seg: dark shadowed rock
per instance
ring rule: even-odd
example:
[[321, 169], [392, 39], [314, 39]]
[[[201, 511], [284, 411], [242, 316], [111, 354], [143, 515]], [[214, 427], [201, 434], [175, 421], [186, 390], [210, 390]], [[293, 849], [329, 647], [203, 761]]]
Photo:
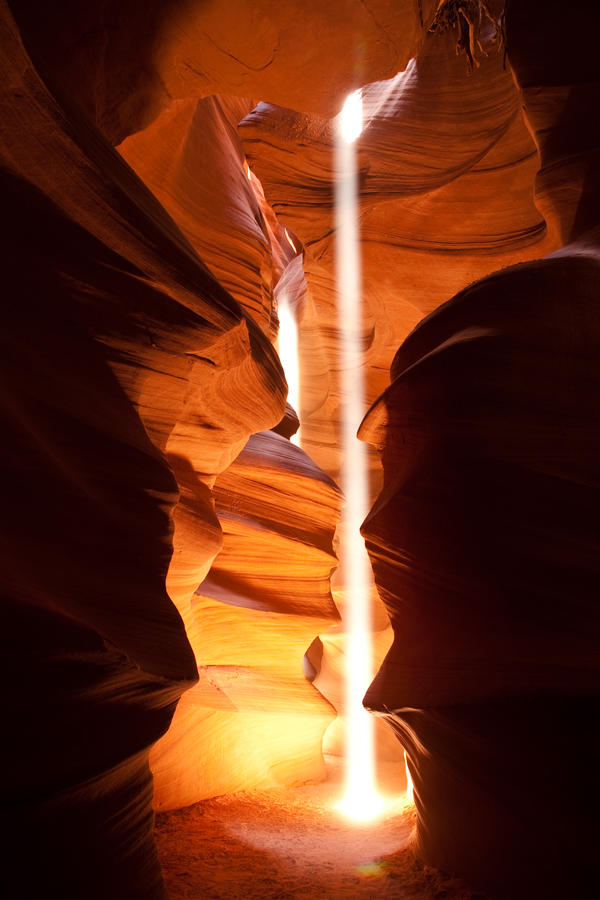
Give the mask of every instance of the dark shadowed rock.
[[[597, 94], [600, 70], [574, 50], [581, 18], [559, 4], [511, 3], [507, 12], [508, 53], [540, 146], [543, 167], [536, 192], [545, 211], [555, 217], [555, 231], [571, 241], [548, 258], [508, 268], [469, 287], [425, 319], [402, 344], [393, 362], [391, 385], [367, 414], [361, 434], [380, 448], [384, 470], [384, 487], [363, 527], [378, 586], [394, 625], [395, 641], [365, 699], [368, 706], [387, 718], [408, 750], [417, 803], [417, 846], [426, 862], [461, 874], [502, 898], [584, 896], [591, 882], [596, 852], [593, 835], [597, 806], [597, 747], [592, 722], [597, 715], [600, 680], [597, 661], [600, 536], [596, 520], [600, 434], [598, 366], [600, 257], [593, 176], [588, 194], [578, 175], [589, 167], [597, 144], [595, 126], [580, 115], [567, 118], [556, 98]], [[572, 66], [554, 51], [565, 43], [570, 49]]]

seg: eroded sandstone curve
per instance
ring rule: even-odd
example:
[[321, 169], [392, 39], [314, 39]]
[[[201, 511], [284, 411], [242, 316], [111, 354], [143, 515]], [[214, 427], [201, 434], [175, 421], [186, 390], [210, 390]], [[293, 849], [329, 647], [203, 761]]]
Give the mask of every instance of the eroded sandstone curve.
[[217, 517], [223, 532], [223, 547], [191, 602], [182, 608], [183, 620], [196, 657], [200, 682], [181, 699], [170, 730], [152, 751], [151, 762], [155, 780], [156, 809], [178, 808], [218, 794], [322, 779], [325, 773], [322, 752], [323, 733], [335, 716], [335, 710], [305, 678], [301, 667], [304, 654], [316, 635], [338, 621], [339, 615], [331, 595], [330, 576], [337, 563], [332, 541], [342, 502], [338, 487], [302, 451], [283, 436], [268, 430], [252, 436], [239, 456], [215, 482], [214, 493]]
[[[393, 79], [363, 87], [364, 130], [356, 142], [363, 283], [363, 341], [368, 403], [372, 402], [387, 384], [387, 374], [397, 346], [418, 321], [470, 282], [504, 266], [548, 253], [559, 245], [555, 233], [548, 234], [542, 214], [533, 201], [532, 187], [537, 167], [536, 148], [521, 114], [521, 99], [497, 41], [488, 45], [477, 69], [469, 74], [464, 56], [457, 56], [455, 33], [428, 33], [416, 58]], [[260, 178], [268, 200], [281, 222], [292, 229], [304, 245], [308, 294], [299, 313], [307, 406], [300, 411], [306, 449], [335, 478], [339, 470], [339, 431], [340, 399], [334, 216], [333, 121], [261, 103], [239, 124], [243, 145], [250, 164]]]
[[[3, 682], [8, 687], [5, 714], [14, 738], [5, 746], [8, 781], [3, 794], [11, 813], [7, 851], [12, 866], [2, 874], [8, 896], [37, 896], [55, 884], [65, 896], [164, 897], [153, 841], [148, 748], [168, 727], [178, 696], [197, 679], [197, 667], [179, 615], [164, 586], [172, 551], [172, 513], [179, 489], [164, 455], [194, 423], [195, 465], [209, 481], [225, 466], [253, 429], [275, 425], [284, 411], [285, 382], [276, 354], [260, 330], [209, 272], [167, 213], [80, 110], [49, 90], [24, 50], [5, 3], [1, 8], [2, 130], [0, 141], [5, 218], [10, 224], [3, 244], [4, 314], [2, 366], [6, 483], [2, 550], [5, 579]], [[210, 562], [215, 542], [201, 540], [197, 555]], [[210, 526], [208, 503], [199, 515]]]
[[[380, 449], [384, 472], [383, 490], [362, 527], [378, 587], [391, 616], [395, 640], [364, 702], [388, 719], [407, 749], [415, 785], [418, 850], [427, 862], [457, 872], [501, 898], [559, 897], [587, 891], [594, 878], [596, 849], [590, 837], [597, 805], [596, 772], [597, 741], [590, 725], [598, 710], [597, 617], [599, 539], [593, 511], [597, 503], [600, 438], [597, 355], [600, 338], [597, 315], [600, 253], [594, 176], [581, 180], [597, 150], [596, 126], [581, 114], [582, 96], [597, 96], [600, 88], [597, 58], [575, 50], [583, 3], [567, 16], [562, 5], [526, 1], [508, 5], [506, 23], [509, 57], [541, 155], [536, 197], [566, 245], [543, 259], [512, 266], [472, 284], [423, 320], [398, 349], [391, 370], [392, 383], [366, 416], [360, 434]], [[557, 772], [569, 782], [566, 790], [555, 790]], [[573, 115], [566, 115], [565, 99], [573, 92]], [[549, 867], [548, 847], [561, 848]]]
[[64, 0], [59, 11], [37, 0], [16, 0], [10, 4], [31, 54], [114, 144], [147, 127], [173, 100], [206, 97], [219, 93], [262, 98], [285, 106], [329, 116], [338, 111], [347, 92], [367, 82], [395, 74], [415, 53], [436, 6], [435, 0], [402, 0], [392, 5], [382, 0], [322, 3], [318, 0], [304, 2], [301, 12], [295, 4], [233, 0], [227, 3], [172, 0], [168, 4], [155, 0], [141, 4], [135, 0], [95, 0], [82, 4], [75, 0]]

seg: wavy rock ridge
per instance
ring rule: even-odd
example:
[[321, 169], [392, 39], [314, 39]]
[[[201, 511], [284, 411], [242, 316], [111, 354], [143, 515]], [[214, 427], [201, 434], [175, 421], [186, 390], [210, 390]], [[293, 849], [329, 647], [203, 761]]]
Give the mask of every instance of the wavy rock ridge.
[[325, 730], [335, 716], [335, 711], [302, 675], [302, 658], [315, 636], [340, 618], [332, 599], [329, 578], [337, 562], [331, 542], [340, 507], [339, 490], [298, 447], [272, 431], [254, 435], [232, 465], [217, 479], [214, 491], [217, 515], [223, 531], [223, 547], [207, 577], [181, 614], [199, 666], [200, 681], [180, 702], [171, 730], [154, 749], [151, 760], [155, 783], [157, 809], [174, 808], [236, 790], [323, 779], [322, 739]]
[[[165, 211], [94, 127], [58, 91], [53, 95], [29, 61], [9, 12], [2, 6], [2, 152], [5, 212], [12, 225], [4, 245], [4, 283], [8, 298], [3, 335], [6, 494], [3, 551], [6, 590], [4, 683], [13, 685], [5, 710], [17, 740], [4, 747], [10, 782], [5, 789], [5, 806], [11, 808], [8, 852], [14, 867], [2, 874], [8, 896], [35, 896], [50, 883], [67, 896], [163, 897], [164, 893], [152, 838], [150, 746], [167, 728], [180, 693], [197, 679], [197, 667], [180, 617], [164, 589], [171, 553], [172, 513], [179, 491], [164, 452], [183, 458], [181, 488], [200, 481], [204, 489], [190, 493], [194, 524], [194, 589], [220, 543], [207, 488], [254, 429], [272, 425], [282, 416], [285, 384], [276, 354], [262, 333], [211, 275]], [[36, 865], [18, 864], [28, 854], [34, 854]]]
[[[473, 75], [467, 75], [465, 58], [456, 55], [454, 34], [428, 34], [416, 59], [391, 80], [367, 85], [363, 90], [364, 130], [356, 144], [360, 186], [359, 205], [363, 277], [363, 334], [366, 383], [369, 403], [387, 386], [389, 368], [398, 345], [422, 317], [472, 281], [506, 265], [543, 255], [559, 246], [556, 237], [547, 233], [544, 220], [534, 204], [531, 187], [537, 167], [536, 149], [522, 118], [519, 96], [512, 77], [493, 44]], [[304, 445], [319, 464], [335, 477], [339, 471], [340, 396], [334, 255], [333, 130], [331, 121], [260, 103], [239, 126], [245, 152], [280, 220], [292, 229], [305, 246], [308, 296], [299, 310], [302, 358], [306, 396], [301, 413]]]
[[[599, 443], [597, 347], [598, 228], [593, 176], [585, 186], [580, 177], [597, 151], [595, 128], [580, 107], [600, 90], [600, 71], [581, 45], [576, 52], [577, 16], [539, 2], [509, 4], [506, 21], [509, 57], [542, 158], [536, 197], [552, 223], [552, 231], [569, 243], [545, 259], [510, 267], [471, 285], [425, 319], [401, 345], [391, 369], [392, 383], [365, 418], [361, 436], [379, 446], [384, 470], [384, 487], [363, 527], [378, 587], [391, 615], [395, 636], [393, 645], [365, 700], [369, 707], [386, 717], [408, 750], [417, 801], [419, 853], [431, 864], [456, 871], [502, 898], [558, 897], [588, 892], [595, 876], [593, 829], [597, 801], [596, 740], [589, 723], [598, 702], [597, 654], [598, 536], [592, 513], [596, 501]], [[549, 865], [549, 847], [558, 850]]]
[[[427, 34], [436, 0], [304, 5], [302, 18], [287, 4], [137, 3], [133, 0], [48, 5], [0, 0], [0, 153], [7, 228], [4, 244], [3, 414], [6, 722], [4, 806], [7, 860], [0, 882], [7, 897], [165, 898], [152, 838], [152, 804], [169, 809], [220, 792], [321, 777], [321, 738], [335, 711], [299, 673], [304, 651], [338, 618], [330, 587], [334, 526], [339, 514], [339, 364], [333, 269], [331, 122], [345, 94], [363, 83], [368, 125], [358, 145], [365, 286], [363, 334], [370, 410], [361, 432], [374, 446], [371, 481], [384, 487], [364, 527], [378, 589], [391, 617], [394, 641], [365, 701], [388, 721], [409, 753], [417, 799], [417, 847], [423, 858], [505, 898], [585, 896], [593, 873], [597, 750], [590, 725], [598, 701], [596, 663], [598, 392], [598, 129], [594, 115], [600, 80], [594, 41], [598, 16], [583, 0], [513, 0], [506, 11], [507, 62], [493, 50], [470, 77], [452, 34]], [[304, 443], [322, 469], [286, 439], [295, 427], [276, 350], [277, 304], [285, 296], [299, 319], [304, 381], [301, 415]], [[316, 683], [337, 703], [343, 637], [339, 629], [322, 638]], [[389, 633], [380, 607], [376, 653], [387, 652]]]

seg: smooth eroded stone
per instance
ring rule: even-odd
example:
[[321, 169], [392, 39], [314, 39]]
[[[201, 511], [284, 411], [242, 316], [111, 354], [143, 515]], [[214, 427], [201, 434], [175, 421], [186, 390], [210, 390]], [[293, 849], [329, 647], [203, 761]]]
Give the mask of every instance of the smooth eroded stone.
[[[480, 33], [488, 55], [480, 55], [479, 66], [469, 75], [465, 55], [457, 55], [455, 32], [427, 33], [417, 56], [392, 79], [368, 84], [362, 89], [364, 130], [355, 143], [361, 242], [362, 306], [361, 336], [368, 405], [387, 387], [389, 367], [399, 344], [422, 318], [471, 282], [505, 266], [544, 255], [560, 246], [555, 233], [548, 234], [543, 216], [534, 203], [533, 185], [538, 164], [535, 146], [522, 115], [520, 94], [491, 30]], [[303, 446], [332, 477], [339, 478], [341, 410], [344, 402], [340, 365], [334, 195], [334, 121], [261, 102], [240, 124], [239, 131], [251, 167], [261, 180], [267, 199], [283, 224], [293, 230], [305, 248], [306, 295], [298, 309], [304, 401], [300, 411]], [[378, 463], [371, 457], [370, 466], [374, 473]]]
[[433, 17], [437, 0], [400, 0], [392, 6], [385, 0], [347, 0], [324, 3], [319, 0], [305, 0], [301, 10], [295, 4], [231, 0], [227, 4], [189, 0], [149, 0], [142, 5], [136, 0], [94, 0], [82, 4], [76, 0], [65, 0], [58, 11], [35, 0], [12, 0], [10, 5], [24, 36], [26, 45], [36, 62], [63, 87], [114, 145], [147, 126], [174, 100], [208, 97], [220, 93], [259, 98], [321, 115], [333, 115], [340, 109], [347, 94], [368, 81], [389, 77], [404, 67], [420, 46], [424, 29]]
[[[24, 49], [5, 3], [0, 6], [1, 131], [0, 141], [5, 229], [2, 260], [4, 303], [1, 356], [5, 486], [2, 546], [5, 596], [3, 670], [10, 738], [4, 745], [6, 854], [11, 861], [1, 875], [5, 895], [16, 898], [59, 894], [65, 897], [165, 898], [152, 837], [152, 785], [148, 764], [149, 747], [167, 730], [179, 695], [197, 680], [197, 666], [181, 619], [164, 585], [172, 554], [173, 512], [181, 485], [185, 523], [194, 502], [195, 559], [183, 563], [203, 571], [187, 590], [190, 596], [221, 543], [207, 489], [255, 429], [275, 425], [284, 411], [285, 382], [276, 354], [262, 333], [206, 268], [170, 217], [91, 122], [65, 94], [44, 81]], [[192, 502], [190, 484], [199, 477], [204, 487]], [[164, 451], [184, 461], [169, 467]]]
[[[362, 422], [361, 436], [379, 447], [384, 471], [384, 486], [363, 527], [379, 591], [390, 613], [396, 638], [366, 697], [367, 706], [387, 718], [408, 751], [417, 804], [417, 848], [426, 862], [461, 874], [501, 899], [585, 895], [597, 877], [594, 833], [598, 796], [596, 729], [600, 676], [597, 657], [600, 536], [596, 519], [600, 433], [599, 321], [600, 245], [594, 176], [584, 185], [577, 174], [588, 165], [598, 143], [595, 123], [577, 115], [566, 116], [556, 96], [567, 97], [572, 79], [574, 114], [580, 108], [583, 75], [600, 84], [598, 64], [575, 49], [579, 18], [530, 0], [507, 7], [508, 52], [543, 159], [537, 193], [554, 218], [553, 233], [569, 237], [569, 243], [544, 259], [509, 267], [468, 287], [427, 317], [402, 344], [392, 364], [390, 385]], [[566, 62], [554, 51], [563, 44], [572, 48]], [[583, 93], [594, 93], [589, 80]]]
[[234, 463], [215, 482], [216, 511], [223, 533], [223, 546], [207, 577], [182, 613], [199, 668], [200, 682], [180, 703], [170, 730], [150, 755], [156, 786], [156, 809], [171, 809], [225, 792], [323, 779], [322, 736], [336, 714], [332, 706], [305, 678], [302, 667], [304, 654], [316, 636], [340, 619], [331, 594], [330, 576], [337, 562], [332, 544], [341, 504], [340, 490], [302, 451], [282, 436], [270, 431], [254, 435]]

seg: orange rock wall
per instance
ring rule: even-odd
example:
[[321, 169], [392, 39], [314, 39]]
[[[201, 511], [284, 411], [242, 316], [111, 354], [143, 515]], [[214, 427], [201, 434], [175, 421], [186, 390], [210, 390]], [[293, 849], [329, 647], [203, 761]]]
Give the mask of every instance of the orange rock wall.
[[[307, 4], [300, 18], [289, 5], [105, 2], [46, 4], [0, 2], [0, 152], [4, 190], [2, 403], [4, 425], [5, 719], [6, 897], [165, 898], [152, 838], [151, 747], [158, 807], [171, 807], [216, 793], [322, 775], [321, 738], [334, 710], [299, 673], [305, 647], [337, 619], [329, 584], [340, 496], [329, 476], [339, 473], [339, 371], [332, 233], [331, 116], [349, 91], [363, 83], [368, 125], [358, 144], [365, 285], [364, 343], [370, 411], [362, 431], [382, 455], [384, 486], [364, 529], [381, 595], [391, 616], [395, 641], [366, 701], [387, 718], [409, 753], [417, 797], [417, 848], [424, 858], [506, 898], [584, 896], [593, 857], [595, 747], [590, 727], [597, 696], [593, 602], [598, 593], [595, 519], [598, 447], [597, 394], [598, 175], [596, 16], [583, 1], [512, 0], [506, 13], [509, 70], [493, 50], [469, 77], [452, 35], [426, 34], [437, 2]], [[271, 429], [284, 415], [285, 382], [274, 348], [277, 300], [285, 293], [298, 314], [304, 367], [303, 441], [320, 467]], [[335, 698], [343, 634], [327, 639], [317, 683]], [[379, 617], [378, 652], [385, 652], [389, 632]], [[291, 229], [293, 251], [274, 213]], [[259, 106], [227, 95], [262, 98]]]
[[[517, 88], [495, 44], [490, 46], [478, 69], [468, 75], [465, 57], [456, 55], [454, 33], [428, 34], [421, 50], [406, 70], [389, 81], [370, 84], [363, 89], [364, 131], [356, 143], [360, 190], [359, 207], [363, 278], [363, 341], [368, 402], [372, 402], [387, 385], [389, 368], [398, 344], [422, 318], [467, 284], [503, 266], [542, 255], [559, 246], [533, 201], [532, 185], [537, 167], [536, 149], [523, 120]], [[335, 478], [339, 472], [340, 397], [335, 272], [333, 129], [330, 121], [261, 103], [239, 126], [245, 152], [281, 222], [293, 229], [305, 246], [308, 295], [299, 310], [305, 394], [301, 411], [304, 447]]]
[[[168, 735], [155, 749], [151, 759], [158, 809], [174, 808], [228, 791], [323, 778], [322, 738], [335, 712], [302, 675], [302, 657], [316, 635], [338, 618], [328, 581], [336, 562], [331, 543], [341, 508], [336, 489], [303, 452], [284, 437], [268, 432], [255, 436], [215, 484], [216, 512], [206, 515], [212, 488], [197, 460], [195, 406], [186, 417], [189, 426], [172, 434], [168, 447], [170, 462], [185, 492], [175, 512], [174, 554], [166, 584], [181, 614], [199, 666], [200, 682], [182, 701]], [[265, 200], [260, 185], [248, 168], [234, 124], [246, 114], [249, 104], [231, 98], [215, 97], [199, 101], [178, 101], [149, 128], [127, 139], [118, 149], [171, 214], [205, 262], [271, 340], [276, 337], [278, 299], [283, 291], [289, 303], [297, 303], [305, 288], [301, 262]], [[201, 590], [209, 596], [193, 596], [213, 560], [199, 569], [198, 542], [207, 547], [212, 540], [217, 557]]]
[[253, 431], [277, 423], [284, 411], [285, 383], [277, 355], [261, 331], [210, 273], [167, 213], [82, 113], [54, 95], [31, 64], [7, 8], [2, 5], [2, 156], [5, 210], [10, 227], [3, 246], [3, 282], [7, 301], [2, 350], [6, 484], [3, 548], [6, 583], [4, 670], [6, 721], [16, 738], [6, 745], [5, 765], [11, 774], [3, 806], [12, 808], [7, 848], [12, 868], [2, 874], [7, 896], [37, 896], [50, 890], [74, 897], [164, 897], [152, 836], [150, 746], [167, 729], [180, 693], [197, 679], [197, 666], [180, 617], [164, 587], [172, 550], [172, 515], [179, 489], [165, 455], [170, 453], [193, 523], [173, 561], [174, 579], [197, 587], [221, 541], [207, 488]]
[[303, 675], [302, 657], [317, 634], [339, 619], [328, 580], [337, 562], [331, 543], [340, 508], [339, 490], [299, 448], [271, 430], [253, 436], [233, 464], [216, 480], [214, 492], [217, 515], [223, 531], [223, 548], [196, 594], [180, 610], [199, 668], [200, 682], [182, 698], [169, 733], [155, 746], [151, 758], [158, 809], [176, 808], [222, 793], [322, 779], [325, 775], [322, 753], [323, 734], [336, 712]]
[[148, 126], [175, 100], [195, 99], [221, 93], [245, 97], [255, 97], [321, 115], [334, 115], [349, 91], [369, 81], [390, 76], [404, 67], [421, 43], [423, 24], [431, 20], [437, 0], [400, 0], [392, 6], [385, 0], [347, 0], [325, 4], [317, 0], [306, 0], [300, 16], [294, 4], [258, 0], [250, 5], [245, 0], [199, 3], [194, 0], [149, 0], [142, 5], [136, 0], [65, 0], [58, 9], [37, 0], [13, 0], [11, 5], [24, 35], [28, 49], [52, 78], [58, 91], [69, 96], [115, 145]]
[[597, 369], [599, 256], [596, 179], [590, 164], [597, 154], [598, 130], [582, 107], [600, 92], [600, 70], [590, 44], [578, 41], [582, 9], [528, 0], [508, 5], [506, 23], [509, 58], [528, 121], [539, 146], [542, 167], [536, 179], [536, 200], [549, 219], [553, 240], [562, 239], [566, 245], [545, 258], [504, 269], [465, 288], [425, 319], [402, 344], [393, 361], [390, 385], [368, 413], [360, 434], [380, 449], [385, 485], [363, 526], [377, 585], [393, 620], [394, 643], [366, 697], [367, 706], [388, 719], [408, 751], [417, 807], [417, 850], [428, 863], [462, 875], [500, 899], [586, 895], [595, 879], [595, 844], [592, 837], [597, 806], [596, 741], [592, 720], [597, 714], [599, 681], [597, 661], [598, 533], [595, 522], [600, 430]]
[[236, 129], [237, 124], [253, 106], [252, 102], [220, 97], [176, 101], [148, 128], [128, 138], [119, 148], [120, 152], [171, 215], [213, 274], [271, 338], [276, 338], [277, 320], [273, 297], [273, 249], [258, 199], [250, 179]]
[[[416, 60], [392, 79], [363, 87], [364, 131], [356, 143], [364, 307], [362, 329], [367, 397], [370, 405], [388, 384], [390, 366], [398, 345], [426, 313], [431, 313], [460, 288], [496, 269], [549, 252], [559, 245], [555, 234], [549, 234], [542, 214], [534, 204], [533, 185], [538, 164], [536, 148], [522, 115], [520, 97], [511, 72], [504, 64], [503, 47], [491, 42], [477, 69], [469, 75], [465, 57], [456, 55], [456, 34], [427, 34]], [[299, 323], [302, 391], [300, 412], [303, 446], [334, 479], [340, 478], [343, 393], [335, 270], [333, 122], [261, 102], [241, 123], [239, 130], [247, 157], [280, 221], [303, 243], [307, 290], [296, 294], [295, 311]], [[321, 672], [316, 683], [339, 709], [344, 671], [343, 632], [322, 636]], [[386, 613], [374, 596], [376, 669], [390, 644]], [[340, 722], [328, 733], [327, 748], [344, 752]], [[381, 484], [380, 462], [373, 453], [370, 459], [373, 500]], [[378, 730], [381, 754], [392, 755], [384, 732]], [[338, 583], [338, 606], [343, 610], [345, 586]], [[344, 554], [344, 538], [341, 534], [340, 554]], [[494, 35], [482, 33], [484, 43]]]

